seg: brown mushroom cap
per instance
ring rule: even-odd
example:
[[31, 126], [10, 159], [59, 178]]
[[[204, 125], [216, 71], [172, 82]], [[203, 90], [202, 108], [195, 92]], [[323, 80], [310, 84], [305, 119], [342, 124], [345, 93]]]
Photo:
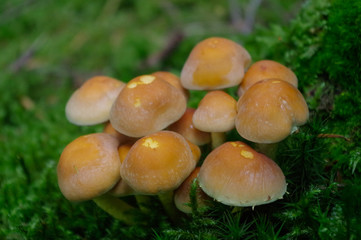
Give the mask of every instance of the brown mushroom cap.
[[121, 175], [126, 182], [137, 192], [143, 194], [158, 194], [176, 189], [192, 171], [195, 167], [196, 163], [191, 150], [186, 140], [179, 134], [169, 131], [162, 131], [147, 136], [140, 139], [134, 144], [128, 153], [122, 165], [121, 171]]
[[[179, 187], [175, 190], [174, 195], [174, 202], [177, 209], [185, 213], [191, 213], [192, 211], [191, 207], [187, 204], [190, 204], [190, 195], [191, 189], [193, 182], [197, 177], [200, 170], [200, 167], [196, 167], [193, 171]], [[210, 200], [210, 199], [197, 184], [196, 197], [198, 207], [202, 207], [207, 206], [206, 201]]]
[[109, 114], [111, 107], [117, 96], [122, 89], [125, 85], [125, 83], [110, 77], [102, 76], [97, 76], [87, 80], [80, 88], [75, 91], [67, 102], [65, 111], [67, 119], [72, 123], [78, 125], [92, 125], [104, 122], [109, 120]]
[[186, 110], [186, 99], [182, 92], [167, 82], [153, 75], [142, 75], [131, 80], [123, 89], [119, 94], [111, 109], [110, 116], [110, 121], [114, 128], [121, 133], [133, 137], [142, 137], [161, 130], [165, 128], [172, 123], [178, 120], [183, 115]]
[[218, 90], [219, 91], [212, 91], [206, 94], [200, 102], [193, 116], [193, 123], [196, 128], [202, 131], [209, 132], [225, 132], [230, 130], [236, 127], [234, 123], [237, 112], [236, 106], [237, 102], [233, 97], [226, 93]]
[[307, 103], [302, 95], [294, 86], [287, 82], [276, 79], [272, 79], [268, 80], [264, 80], [255, 84], [244, 93], [238, 101], [237, 106], [238, 111], [235, 123], [238, 133], [245, 139], [258, 143], [275, 143], [283, 140], [290, 134], [298, 128], [296, 127], [306, 123], [308, 119], [309, 113]]
[[244, 75], [244, 69], [251, 63], [251, 58], [247, 50], [235, 42], [224, 38], [216, 37], [211, 37], [200, 42], [193, 48], [183, 67], [180, 78], [182, 84], [186, 89], [203, 90], [212, 90], [226, 88], [240, 84]]
[[82, 136], [69, 143], [61, 154], [57, 169], [58, 183], [61, 191], [66, 198], [71, 201], [79, 201], [90, 200], [103, 194], [112, 188], [120, 178], [120, 162], [117, 149], [118, 147], [118, 143], [117, 139], [105, 133], [96, 133]]
[[179, 120], [172, 124], [168, 127], [168, 130], [176, 132], [180, 134], [192, 143], [200, 146], [208, 143], [211, 141], [211, 137], [209, 132], [204, 132], [194, 127], [193, 121], [193, 117], [195, 110], [194, 108], [187, 108], [186, 112], [183, 115]]
[[292, 70], [281, 64], [275, 61], [269, 60], [261, 60], [251, 65], [245, 74], [243, 79], [239, 87], [238, 92], [238, 96], [240, 96], [248, 89], [257, 82], [268, 79], [279, 79], [288, 82], [297, 88], [298, 86], [298, 81], [297, 77]]
[[198, 175], [199, 184], [205, 193], [221, 203], [232, 206], [254, 206], [269, 203], [281, 198], [286, 191], [286, 186], [285, 177], [282, 171], [274, 161], [264, 155], [257, 152], [242, 142], [237, 141], [235, 142], [227, 142], [212, 151], [205, 159]]
[[174, 74], [170, 72], [162, 71], [158, 71], [151, 74], [152, 75], [158, 77], [166, 81], [172, 85], [173, 86], [177, 88], [182, 91], [186, 98], [187, 100], [189, 97], [189, 91], [183, 87], [180, 81], [180, 78]]

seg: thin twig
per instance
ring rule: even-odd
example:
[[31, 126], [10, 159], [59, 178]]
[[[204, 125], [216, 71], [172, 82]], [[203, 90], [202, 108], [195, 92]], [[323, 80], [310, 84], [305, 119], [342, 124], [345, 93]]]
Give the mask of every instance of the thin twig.
[[320, 138], [340, 138], [345, 140], [349, 142], [351, 141], [351, 139], [346, 137], [342, 135], [336, 134], [318, 134], [317, 137]]

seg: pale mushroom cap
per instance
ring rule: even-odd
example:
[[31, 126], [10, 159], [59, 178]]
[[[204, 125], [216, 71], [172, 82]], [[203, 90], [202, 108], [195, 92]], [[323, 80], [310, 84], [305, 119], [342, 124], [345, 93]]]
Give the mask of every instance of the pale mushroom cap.
[[117, 149], [118, 145], [117, 139], [105, 133], [96, 133], [82, 136], [69, 143], [61, 154], [57, 169], [58, 184], [63, 195], [70, 201], [79, 201], [90, 200], [103, 194], [112, 188], [120, 178], [120, 162]]
[[264, 80], [277, 78], [278, 79], [288, 82], [297, 88], [298, 86], [298, 81], [297, 77], [292, 70], [281, 64], [275, 61], [269, 60], [261, 60], [251, 65], [245, 74], [243, 79], [238, 90], [238, 96], [240, 96], [248, 89], [257, 82]]
[[180, 134], [192, 143], [200, 146], [209, 143], [211, 140], [211, 136], [209, 132], [205, 132], [198, 129], [194, 127], [193, 121], [193, 117], [195, 110], [194, 108], [187, 108], [186, 112], [183, 115], [179, 120], [169, 126], [168, 129], [169, 130], [176, 132]]
[[258, 143], [275, 143], [283, 140], [296, 129], [307, 122], [309, 114], [308, 106], [302, 94], [292, 85], [284, 81], [276, 79], [271, 79], [259, 82], [254, 85], [245, 92], [238, 101], [237, 106], [238, 113], [235, 122], [236, 128], [239, 134], [246, 139]]
[[121, 170], [121, 175], [126, 182], [137, 192], [143, 194], [156, 194], [176, 189], [192, 171], [195, 168], [196, 162], [193, 157], [192, 152], [186, 140], [180, 135], [174, 132], [168, 131], [162, 131], [147, 136], [140, 139], [133, 145], [123, 163]]
[[165, 81], [152, 75], [142, 75], [131, 80], [123, 89], [119, 94], [111, 109], [110, 116], [110, 121], [113, 127], [122, 134], [133, 137], [142, 137], [161, 130], [179, 119], [183, 115], [186, 110], [186, 99], [181, 91]]
[[237, 141], [235, 142], [227, 142], [215, 149], [208, 155], [203, 164], [198, 175], [199, 184], [205, 193], [221, 203], [232, 206], [254, 206], [269, 203], [281, 198], [286, 191], [286, 186], [285, 177], [282, 171], [276, 163], [264, 155], [257, 152], [242, 142]]
[[201, 90], [212, 90], [226, 88], [240, 84], [244, 75], [244, 69], [251, 63], [251, 57], [245, 48], [233, 41], [224, 38], [216, 37], [212, 37], [199, 42], [192, 50], [183, 67], [180, 78], [182, 84], [186, 89]]
[[[177, 209], [185, 213], [191, 213], [192, 211], [191, 207], [189, 206], [190, 202], [190, 196], [191, 188], [193, 183], [196, 179], [200, 170], [200, 167], [196, 167], [193, 171], [177, 189], [175, 190], [174, 195], [174, 202]], [[198, 207], [202, 207], [207, 206], [206, 201], [210, 200], [210, 199], [197, 184], [196, 197]]]
[[162, 79], [166, 81], [183, 92], [183, 93], [188, 100], [189, 97], [189, 91], [183, 87], [180, 81], [180, 78], [174, 74], [170, 72], [164, 71], [158, 71], [151, 74]]
[[97, 76], [87, 80], [83, 85], [72, 94], [66, 105], [66, 109], [65, 110], [67, 119], [72, 123], [78, 125], [92, 125], [104, 122], [109, 120], [109, 116], [110, 110], [112, 105], [119, 93], [125, 85], [125, 83], [110, 77], [102, 76]]
[[193, 116], [193, 123], [196, 128], [202, 131], [209, 132], [225, 132], [230, 130], [234, 128], [235, 126], [234, 122], [236, 117], [237, 111], [236, 104], [237, 106], [237, 101], [233, 97], [226, 93], [222, 91], [216, 90], [218, 91], [212, 91], [206, 94], [200, 102]]

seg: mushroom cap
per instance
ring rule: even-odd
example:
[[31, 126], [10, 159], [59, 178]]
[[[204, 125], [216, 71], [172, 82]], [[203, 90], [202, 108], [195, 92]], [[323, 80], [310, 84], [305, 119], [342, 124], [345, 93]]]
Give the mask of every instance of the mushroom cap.
[[201, 167], [198, 177], [199, 184], [205, 193], [223, 204], [233, 206], [254, 206], [269, 203], [281, 198], [286, 191], [286, 186], [285, 177], [282, 171], [276, 163], [266, 156], [257, 152], [242, 142], [236, 141], [234, 142], [227, 142], [212, 151], [206, 158]]
[[109, 116], [110, 110], [112, 105], [119, 93], [126, 84], [116, 79], [105, 76], [96, 76], [89, 79], [78, 89], [72, 94], [66, 105], [66, 109], [65, 110], [67, 119], [72, 123], [78, 125], [92, 125], [104, 122], [109, 120]]
[[187, 142], [180, 134], [169, 131], [161, 131], [142, 138], [137, 141], [132, 147], [128, 153], [122, 165], [121, 171], [121, 175], [126, 182], [137, 192], [143, 194], [158, 194], [162, 192], [170, 191], [176, 189], [189, 175], [195, 167], [196, 163], [191, 150]]
[[186, 110], [186, 99], [182, 92], [167, 82], [153, 75], [142, 75], [131, 80], [123, 89], [119, 94], [111, 109], [110, 116], [110, 122], [117, 131], [128, 136], [135, 137], [142, 137], [161, 130], [179, 119], [183, 115]]
[[224, 38], [216, 37], [211, 37], [199, 42], [192, 50], [183, 67], [180, 78], [182, 84], [186, 89], [201, 90], [212, 90], [226, 88], [240, 84], [244, 75], [244, 69], [250, 64], [251, 60], [250, 55], [245, 48], [233, 41]]
[[206, 144], [210, 142], [211, 140], [211, 136], [209, 132], [205, 132], [198, 129], [194, 127], [193, 121], [193, 117], [195, 110], [194, 108], [187, 108], [186, 112], [183, 115], [179, 120], [170, 125], [167, 129], [178, 133], [194, 144], [198, 145], [198, 146]]
[[103, 194], [112, 188], [120, 178], [120, 162], [117, 149], [118, 147], [118, 143], [117, 139], [106, 133], [96, 133], [92, 134], [86, 135], [77, 138], [67, 145], [61, 154], [57, 169], [58, 184], [63, 195], [70, 201], [79, 201], [90, 200]]
[[174, 74], [170, 72], [164, 71], [158, 71], [151, 74], [152, 75], [158, 77], [166, 81], [175, 87], [182, 91], [186, 98], [187, 100], [189, 97], [189, 91], [183, 87], [180, 81], [180, 78]]
[[302, 94], [294, 86], [287, 82], [276, 79], [270, 79], [258, 82], [251, 87], [242, 95], [238, 101], [237, 106], [238, 111], [235, 122], [236, 129], [241, 136], [246, 139], [258, 143], [275, 143], [283, 140], [290, 134], [298, 128], [296, 127], [307, 123], [309, 112], [307, 104]]
[[234, 122], [237, 114], [237, 107], [236, 109], [237, 101], [233, 97], [226, 93], [222, 91], [216, 90], [218, 91], [212, 91], [206, 94], [200, 102], [193, 116], [193, 123], [196, 128], [202, 131], [209, 132], [225, 132], [230, 130], [234, 128], [235, 126]]
[[[195, 181], [197, 177], [200, 170], [200, 167], [196, 167], [193, 171], [177, 189], [175, 190], [174, 195], [174, 202], [177, 209], [185, 213], [191, 213], [192, 211], [191, 207], [187, 204], [190, 204], [190, 194], [193, 182], [194, 181]], [[199, 186], [197, 182], [196, 197], [198, 207], [202, 207], [207, 205], [206, 201], [210, 200], [210, 199], [203, 191]]]
[[[119, 197], [129, 195], [136, 194], [136, 192], [121, 178], [116, 184], [108, 193], [113, 196]], [[119, 158], [122, 166], [122, 164], [128, 153], [132, 145], [131, 143], [126, 143], [128, 144], [123, 144], [118, 147]]]
[[126, 135], [120, 133], [115, 129], [114, 128], [110, 122], [107, 122], [104, 127], [103, 132], [109, 134], [118, 139], [120, 145], [128, 143], [134, 143], [137, 139], [138, 138], [133, 138]]
[[298, 86], [298, 81], [297, 77], [292, 70], [281, 64], [275, 61], [269, 60], [262, 60], [258, 61], [251, 65], [245, 74], [243, 79], [238, 89], [238, 96], [240, 96], [248, 89], [257, 82], [268, 79], [274, 79], [276, 78], [288, 82], [297, 88]]

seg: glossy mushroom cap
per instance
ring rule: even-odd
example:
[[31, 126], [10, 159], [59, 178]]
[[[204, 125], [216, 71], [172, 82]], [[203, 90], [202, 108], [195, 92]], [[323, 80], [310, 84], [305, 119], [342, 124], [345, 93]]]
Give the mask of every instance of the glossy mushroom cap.
[[193, 123], [196, 128], [202, 131], [209, 132], [225, 132], [230, 130], [236, 127], [234, 123], [237, 112], [236, 105], [237, 105], [237, 101], [227, 93], [217, 90], [219, 91], [212, 91], [206, 94], [200, 102], [193, 116]]
[[191, 150], [186, 140], [180, 135], [174, 132], [168, 131], [162, 131], [147, 136], [140, 139], [134, 144], [128, 153], [122, 165], [121, 171], [121, 175], [126, 182], [137, 192], [143, 194], [158, 194], [176, 189], [189, 175], [195, 167], [196, 163]]
[[244, 69], [251, 63], [251, 58], [247, 50], [237, 43], [227, 39], [218, 37], [213, 37], [204, 40], [197, 44], [192, 50], [182, 69], [180, 78], [182, 84], [186, 89], [201, 90], [213, 90], [226, 88], [240, 84], [241, 81], [244, 75]]
[[66, 109], [65, 110], [67, 119], [72, 123], [78, 125], [92, 125], [101, 123], [109, 120], [109, 115], [111, 107], [113, 103], [117, 97], [119, 93], [125, 85], [125, 83], [109, 77], [103, 76], [97, 76], [88, 80], [78, 89], [72, 94], [66, 105]]
[[[192, 209], [189, 205], [191, 201], [190, 199], [190, 195], [193, 182], [197, 180], [196, 179], [200, 170], [200, 167], [196, 167], [193, 171], [181, 185], [175, 190], [174, 195], [174, 202], [177, 209], [185, 213], [191, 213]], [[196, 197], [196, 199], [198, 208], [200, 208], [206, 206], [206, 201], [209, 201], [210, 199], [203, 191], [199, 186], [197, 182]]]
[[302, 95], [294, 86], [287, 82], [276, 79], [272, 79], [259, 82], [254, 85], [245, 92], [238, 101], [237, 106], [238, 111], [235, 123], [238, 133], [244, 138], [250, 141], [258, 143], [275, 143], [281, 141], [294, 131], [300, 126], [307, 122], [309, 114], [307, 103]]
[[184, 114], [179, 120], [172, 124], [167, 128], [168, 130], [176, 132], [180, 134], [188, 140], [194, 144], [198, 145], [198, 146], [206, 144], [210, 142], [211, 140], [211, 136], [209, 132], [204, 132], [194, 127], [193, 121], [193, 117], [195, 110], [194, 108], [187, 108], [186, 112]]
[[199, 184], [205, 193], [223, 204], [233, 206], [254, 206], [269, 203], [281, 198], [286, 191], [286, 186], [285, 177], [282, 171], [276, 163], [264, 155], [257, 152], [242, 142], [237, 141], [235, 142], [227, 142], [212, 151], [206, 158], [202, 166], [198, 175]]
[[119, 94], [111, 109], [110, 116], [110, 121], [113, 127], [122, 134], [133, 137], [142, 137], [161, 130], [181, 118], [186, 110], [186, 99], [182, 92], [167, 82], [153, 75], [142, 75], [131, 80]]
[[96, 133], [82, 136], [69, 143], [61, 154], [57, 169], [58, 184], [63, 195], [70, 201], [83, 201], [92, 199], [101, 195], [108, 191], [117, 183], [120, 178], [120, 162], [117, 147], [118, 149], [118, 143], [117, 139], [105, 133]]
[[275, 61], [269, 60], [261, 60], [251, 65], [245, 74], [243, 79], [238, 90], [238, 96], [240, 96], [248, 89], [257, 82], [264, 80], [270, 79], [274, 79], [276, 78], [288, 82], [297, 88], [298, 86], [298, 81], [297, 77], [292, 70], [281, 64]]
[[166, 81], [175, 87], [182, 91], [186, 98], [187, 100], [189, 97], [189, 91], [182, 86], [181, 82], [179, 77], [174, 74], [170, 72], [162, 71], [158, 71], [151, 74], [152, 75], [158, 77]]

